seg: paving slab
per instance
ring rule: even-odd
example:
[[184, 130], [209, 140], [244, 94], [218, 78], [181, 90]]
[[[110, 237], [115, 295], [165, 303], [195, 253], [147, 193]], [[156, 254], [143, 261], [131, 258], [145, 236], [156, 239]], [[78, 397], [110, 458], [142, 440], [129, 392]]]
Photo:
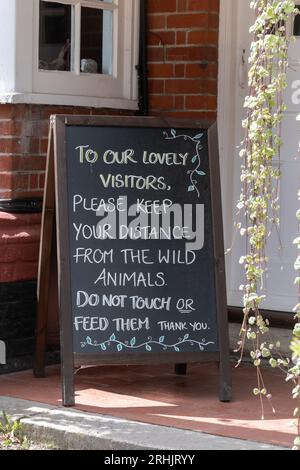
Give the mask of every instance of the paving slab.
[[190, 431], [138, 422], [65, 408], [48, 405], [26, 400], [4, 397], [0, 397], [0, 409], [5, 410], [12, 419], [20, 418], [26, 434], [29, 439], [39, 443], [46, 443], [56, 448], [66, 450], [287, 450], [287, 448], [255, 442], [216, 436], [200, 432]]

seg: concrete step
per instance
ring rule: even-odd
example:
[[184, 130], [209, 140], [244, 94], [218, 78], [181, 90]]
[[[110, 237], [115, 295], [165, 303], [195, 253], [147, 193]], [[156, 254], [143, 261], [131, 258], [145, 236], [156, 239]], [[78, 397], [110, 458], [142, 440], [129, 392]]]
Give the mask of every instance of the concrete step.
[[126, 420], [108, 416], [84, 412], [69, 408], [56, 407], [35, 402], [12, 398], [0, 397], [0, 410], [4, 410], [13, 419], [20, 418], [27, 438], [34, 442], [48, 444], [57, 449], [66, 450], [205, 450], [288, 450], [283, 448], [255, 442], [228, 438], [192, 431]]

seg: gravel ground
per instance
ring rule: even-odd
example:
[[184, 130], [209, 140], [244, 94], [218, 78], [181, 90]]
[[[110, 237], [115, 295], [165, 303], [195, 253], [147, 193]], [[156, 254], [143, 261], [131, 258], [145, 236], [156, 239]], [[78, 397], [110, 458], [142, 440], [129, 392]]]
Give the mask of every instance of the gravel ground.
[[38, 450], [53, 450], [40, 445], [31, 443], [28, 447], [25, 448], [19, 445], [15, 445], [3, 446], [0, 441], [0, 451], [9, 451], [13, 450], [16, 451], [20, 450], [22, 451], [27, 450], [25, 451]]
[[28, 441], [25, 439], [22, 444], [16, 441], [10, 444], [5, 443], [5, 439], [0, 435], [0, 451], [10, 450], [56, 450], [49, 446], [38, 444]]
[[9, 416], [4, 410], [0, 415], [0, 451], [11, 450], [54, 450], [48, 445], [35, 443], [28, 439], [24, 430], [22, 424], [19, 419], [14, 419]]
[[29, 442], [29, 443], [25, 445], [15, 444], [7, 445], [3, 445], [3, 443], [0, 437], [0, 451], [11, 450], [56, 450], [44, 445], [38, 444], [34, 444], [33, 442]]

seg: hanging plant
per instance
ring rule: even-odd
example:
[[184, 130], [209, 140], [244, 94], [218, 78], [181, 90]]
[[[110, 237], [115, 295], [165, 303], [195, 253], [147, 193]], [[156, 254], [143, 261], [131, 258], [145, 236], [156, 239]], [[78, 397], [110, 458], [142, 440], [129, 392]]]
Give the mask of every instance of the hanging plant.
[[[295, 327], [293, 331], [293, 335], [291, 343], [292, 358], [293, 366], [289, 370], [287, 378], [288, 381], [294, 381], [294, 388], [292, 392], [293, 398], [297, 401], [297, 405], [294, 411], [294, 416], [297, 421], [297, 436], [294, 442], [294, 450], [300, 450], [300, 254], [295, 263], [295, 270], [299, 273], [295, 280], [295, 284], [298, 285], [299, 295], [299, 303], [295, 306], [294, 310], [296, 313], [295, 317], [296, 323]], [[295, 243], [300, 251], [300, 236], [293, 241]], [[300, 208], [297, 213], [297, 218], [300, 224]], [[300, 190], [298, 193], [298, 199], [300, 202]]]
[[[248, 338], [252, 343], [251, 357], [257, 372], [257, 386], [254, 390], [254, 394], [260, 397], [262, 409], [262, 417], [264, 417], [263, 398], [272, 399], [265, 385], [261, 368], [262, 359], [268, 359], [271, 367], [286, 370], [290, 367], [290, 360], [282, 358], [279, 351], [280, 344], [269, 340], [269, 322], [261, 315], [260, 308], [265, 296], [264, 282], [268, 261], [266, 254], [267, 239], [274, 226], [279, 232], [279, 194], [281, 133], [281, 125], [285, 108], [283, 101], [283, 93], [287, 85], [288, 50], [291, 38], [287, 31], [288, 21], [296, 11], [295, 2], [291, 0], [280, 1], [276, 0], [256, 0], [251, 2], [251, 7], [255, 12], [256, 20], [250, 31], [254, 35], [249, 60], [249, 94], [245, 100], [244, 106], [247, 110], [247, 116], [243, 123], [245, 130], [245, 136], [240, 154], [243, 160], [241, 179], [242, 183], [242, 192], [237, 206], [241, 215], [244, 216], [244, 222], [238, 225], [241, 235], [246, 237], [247, 253], [240, 261], [245, 267], [246, 283], [240, 288], [243, 290], [244, 318], [241, 330], [241, 340], [239, 344], [240, 362], [243, 356], [245, 343]], [[292, 367], [289, 377], [295, 379], [295, 371]], [[294, 395], [300, 395], [299, 386], [294, 389]], [[294, 341], [293, 347], [297, 351], [298, 346]], [[298, 306], [300, 315], [300, 303]]]

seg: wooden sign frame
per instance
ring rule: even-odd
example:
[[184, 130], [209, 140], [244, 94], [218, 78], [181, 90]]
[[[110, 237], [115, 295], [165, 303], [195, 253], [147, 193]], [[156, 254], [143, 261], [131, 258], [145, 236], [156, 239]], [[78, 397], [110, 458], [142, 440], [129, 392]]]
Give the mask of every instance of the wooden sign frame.
[[[36, 377], [45, 377], [45, 359], [49, 296], [49, 286], [51, 259], [54, 255], [53, 228], [56, 220], [57, 258], [58, 274], [58, 305], [60, 324], [61, 366], [63, 406], [71, 406], [75, 405], [74, 371], [76, 367], [87, 365], [177, 363], [176, 373], [184, 373], [186, 364], [196, 362], [219, 362], [219, 397], [221, 401], [227, 402], [231, 400], [231, 372], [230, 367], [227, 311], [222, 213], [217, 128], [216, 124], [206, 121], [193, 121], [146, 117], [123, 117], [56, 115], [51, 117], [42, 222], [42, 230], [39, 261], [38, 302], [36, 337], [36, 349], [34, 373]], [[215, 282], [219, 352], [197, 352], [189, 353], [179, 352], [120, 354], [77, 354], [73, 352], [73, 331], [69, 250], [70, 245], [69, 228], [67, 177], [66, 126], [73, 126], [131, 127], [173, 129], [179, 128], [206, 129], [208, 134], [208, 151], [210, 172], [211, 200], [215, 270]]]

